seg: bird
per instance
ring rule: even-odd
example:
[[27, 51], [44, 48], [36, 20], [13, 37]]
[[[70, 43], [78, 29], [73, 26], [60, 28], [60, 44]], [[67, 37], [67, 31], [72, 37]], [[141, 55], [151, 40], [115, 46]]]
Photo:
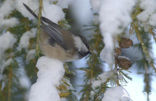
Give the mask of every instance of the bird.
[[[86, 56], [91, 53], [90, 52], [89, 45], [86, 39], [82, 35], [78, 34], [76, 34], [68, 30], [63, 29], [63, 28], [49, 19], [45, 17], [41, 16], [40, 21], [41, 19], [41, 23], [40, 27], [41, 29], [40, 33], [39, 42], [40, 49], [42, 54], [48, 57], [56, 59], [61, 61], [66, 62], [77, 60], [82, 58]], [[32, 9], [28, 7], [25, 3], [23, 3], [24, 7], [37, 19], [38, 19], [38, 17]]]

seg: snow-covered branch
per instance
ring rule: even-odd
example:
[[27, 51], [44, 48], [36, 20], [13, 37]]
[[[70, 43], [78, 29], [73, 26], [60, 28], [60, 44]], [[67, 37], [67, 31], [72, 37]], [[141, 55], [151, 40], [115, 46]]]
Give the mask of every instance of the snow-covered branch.
[[130, 24], [131, 20], [131, 13], [133, 8], [135, 4], [135, 0], [106, 0], [102, 0], [100, 4], [99, 13], [98, 11], [99, 15], [100, 27], [102, 35], [103, 35], [103, 41], [105, 45], [105, 48], [102, 50], [101, 54], [101, 58], [106, 62], [109, 64], [113, 64], [113, 54], [114, 50], [115, 43], [114, 45], [117, 35], [121, 34], [124, 29]]
[[56, 87], [59, 86], [60, 82], [60, 81], [63, 77], [65, 71], [63, 65], [63, 63], [58, 60], [53, 59], [46, 57], [40, 57], [38, 60], [37, 65], [36, 65], [38, 69], [39, 70], [37, 74], [38, 78], [35, 84], [33, 84], [30, 90], [29, 99], [29, 101], [53, 101], [51, 100], [56, 101], [60, 101], [59, 93]]

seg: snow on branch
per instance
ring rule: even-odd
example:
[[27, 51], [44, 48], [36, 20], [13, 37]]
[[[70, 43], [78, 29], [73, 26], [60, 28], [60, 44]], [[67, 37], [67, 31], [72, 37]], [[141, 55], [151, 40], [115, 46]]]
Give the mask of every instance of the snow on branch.
[[12, 0], [11, 1], [9, 0], [5, 0], [1, 6], [0, 5], [0, 9], [1, 15], [0, 13], [0, 18], [4, 18], [4, 17], [9, 15], [14, 9], [14, 8], [13, 4], [12, 6], [13, 2]]
[[38, 78], [35, 84], [33, 84], [30, 90], [29, 101], [60, 101], [59, 93], [56, 87], [60, 84], [60, 80], [62, 79], [65, 72], [63, 65], [63, 63], [58, 60], [57, 60], [43, 56], [39, 58], [36, 67], [37, 65], [38, 70], [39, 70], [37, 74]]
[[7, 33], [2, 33], [4, 34], [0, 35], [0, 79], [2, 75], [1, 75], [3, 72], [5, 68], [6, 67], [11, 64], [13, 60], [12, 59], [12, 58], [7, 59], [9, 60], [4, 60], [4, 53], [7, 49], [12, 48], [16, 41], [17, 41], [13, 34], [9, 33], [11, 32], [5, 32]]
[[[71, 0], [57, 0], [57, 3], [58, 4], [53, 4], [53, 2], [56, 2], [56, 0], [43, 0], [43, 10], [42, 12], [43, 16], [48, 18], [54, 22], [57, 23], [61, 20], [64, 19], [65, 15], [62, 9], [65, 8], [69, 7], [68, 6], [71, 2]], [[30, 8], [31, 7], [36, 14], [38, 14], [38, 0], [33, 0], [35, 1], [29, 0], [16, 0], [16, 7], [17, 5], [16, 9], [20, 12], [21, 12], [23, 16], [30, 18], [28, 19], [33, 19], [34, 17], [27, 11], [23, 5], [23, 3], [27, 4]]]
[[58, 5], [51, 4], [48, 2], [43, 1], [43, 11], [42, 12], [43, 16], [44, 16], [48, 18], [54, 22], [57, 23], [59, 23], [57, 22], [61, 20], [64, 19], [65, 15], [61, 7], [57, 6]]
[[12, 27], [18, 24], [19, 22], [16, 18], [12, 17], [13, 18], [8, 18], [8, 19], [4, 17], [7, 17], [15, 8], [14, 4], [13, 6], [13, 1], [11, 0], [12, 1], [8, 0], [5, 0], [1, 6], [0, 7], [0, 13], [1, 11], [0, 18], [0, 22], [1, 20], [0, 24], [1, 28], [3, 26]]
[[20, 39], [19, 45], [20, 51], [22, 48], [27, 49], [29, 45], [29, 42], [30, 38], [35, 38], [36, 36], [36, 28], [32, 28], [31, 30], [24, 33], [23, 34], [21, 38]]
[[[15, 39], [14, 35], [9, 32], [7, 32], [3, 34], [0, 36], [0, 53], [5, 51], [10, 48], [12, 48], [15, 42], [16, 42], [16, 37]], [[4, 44], [5, 42], [5, 46]]]
[[107, 89], [104, 95], [104, 99], [103, 97], [102, 101], [132, 101], [129, 96], [128, 92], [122, 87], [120, 86], [116, 86], [118, 87], [109, 88]]
[[131, 20], [131, 13], [135, 3], [135, 0], [104, 0], [101, 2], [101, 6], [99, 12], [99, 16], [100, 26], [101, 32], [103, 36], [103, 40], [105, 45], [105, 48], [102, 50], [101, 54], [101, 58], [106, 62], [109, 64], [112, 64], [113, 62], [113, 57], [114, 41], [118, 34], [122, 33], [123, 30], [130, 24]]
[[144, 28], [146, 28], [147, 30], [148, 26], [146, 25], [156, 26], [156, 5], [155, 7], [156, 3], [156, 0], [140, 0], [140, 8], [144, 10], [137, 16], [138, 20], [142, 22], [144, 26]]

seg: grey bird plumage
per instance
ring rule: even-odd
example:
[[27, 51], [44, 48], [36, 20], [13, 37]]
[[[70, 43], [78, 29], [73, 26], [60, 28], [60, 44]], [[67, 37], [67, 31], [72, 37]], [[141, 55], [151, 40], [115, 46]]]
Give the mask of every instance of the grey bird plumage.
[[[73, 33], [67, 30], [65, 30], [58, 25], [47, 18], [45, 17], [41, 17], [41, 25], [40, 25], [42, 30], [41, 31], [40, 36], [40, 40], [39, 42], [42, 53], [47, 56], [53, 58], [58, 59], [64, 62], [82, 58], [83, 57], [90, 53], [89, 48], [89, 46], [86, 39], [82, 36], [77, 34], [73, 34]], [[38, 19], [38, 16], [25, 4], [23, 4], [28, 11], [37, 19]]]

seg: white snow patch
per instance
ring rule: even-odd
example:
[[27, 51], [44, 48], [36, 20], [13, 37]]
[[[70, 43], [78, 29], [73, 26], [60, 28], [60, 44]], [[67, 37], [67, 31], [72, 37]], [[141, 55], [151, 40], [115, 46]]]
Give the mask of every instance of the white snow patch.
[[20, 39], [19, 48], [22, 49], [22, 48], [27, 49], [29, 45], [29, 42], [30, 38], [34, 38], [36, 35], [36, 28], [32, 28], [31, 30], [24, 33]]
[[27, 76], [24, 66], [26, 65], [24, 65], [22, 57], [17, 57], [16, 60], [18, 63], [19, 68], [18, 68], [16, 72], [16, 76], [20, 78], [17, 79], [19, 79], [19, 83], [21, 87], [28, 89], [30, 88], [31, 84], [31, 82], [28, 76]]
[[39, 70], [37, 74], [38, 78], [36, 83], [32, 85], [29, 96], [29, 101], [53, 101], [51, 100], [56, 101], [60, 101], [60, 99], [57, 88], [56, 87], [60, 84], [60, 80], [61, 80], [65, 72], [63, 65], [63, 63], [61, 61], [50, 58], [44, 56], [40, 58], [39, 58], [36, 67], [37, 65], [38, 70]]
[[58, 0], [58, 1], [57, 5], [61, 7], [62, 8], [68, 8], [71, 3], [73, 0]]
[[42, 12], [43, 16], [48, 18], [52, 21], [56, 23], [59, 23], [57, 22], [64, 19], [65, 15], [61, 7], [57, 6], [58, 5], [51, 4], [48, 2], [44, 1], [43, 4], [43, 11]]
[[156, 26], [156, 13], [154, 14], [152, 14], [149, 20], [149, 24], [153, 26]]
[[118, 87], [109, 88], [107, 89], [102, 100], [103, 101], [132, 101], [130, 97], [129, 96], [128, 92], [122, 87], [120, 86], [116, 86]]
[[5, 32], [7, 33], [2, 33], [4, 34], [0, 35], [0, 80], [4, 79], [4, 75], [2, 74], [5, 68], [5, 67], [9, 66], [12, 62], [13, 61], [12, 58], [7, 59], [9, 60], [4, 60], [5, 56], [4, 52], [8, 49], [13, 47], [13, 46], [17, 40], [16, 39], [10, 32]]
[[84, 27], [84, 25], [91, 25], [92, 23], [92, 19], [93, 17], [91, 9], [90, 1], [88, 0], [73, 0], [72, 5], [72, 13], [75, 18], [76, 21], [78, 25], [82, 26], [83, 29]]
[[101, 86], [101, 84], [106, 82], [108, 78], [110, 78], [113, 74], [113, 72], [111, 71], [107, 71], [109, 72], [105, 72], [101, 74], [98, 76], [98, 80], [94, 80], [92, 83], [92, 88], [94, 89]]
[[[5, 68], [6, 67], [10, 65], [13, 61], [12, 57], [11, 59], [10, 57], [9, 59], [4, 61], [3, 59], [2, 61], [2, 65], [0, 67], [0, 74], [2, 74]], [[0, 80], [1, 80], [1, 79], [0, 78]]]
[[94, 12], [97, 13], [98, 13], [101, 5], [102, 0], [90, 0], [91, 5]]
[[5, 0], [1, 6], [0, 9], [1, 15], [0, 13], [0, 18], [4, 18], [4, 17], [9, 15], [14, 9], [14, 5], [11, 5], [15, 2], [12, 0]]
[[[62, 12], [62, 8], [64, 8], [68, 7], [68, 6], [70, 2], [70, 0], [59, 0], [57, 4], [56, 5], [51, 2], [55, 1], [57, 0], [44, 0], [43, 3], [43, 7], [42, 14], [43, 16], [48, 18], [54, 22], [57, 23], [61, 20], [64, 19], [64, 15], [65, 17], [63, 10]], [[39, 1], [37, 0], [17, 0], [15, 1], [16, 5], [16, 9], [20, 12], [21, 12], [23, 16], [30, 18], [28, 19], [32, 19], [34, 18], [33, 15], [32, 16], [28, 10], [27, 12], [27, 9], [23, 6], [23, 2], [24, 3], [30, 7], [37, 15], [39, 10], [38, 7], [39, 9]]]
[[30, 50], [29, 50], [27, 54], [26, 59], [27, 62], [35, 58], [35, 54], [36, 50], [34, 49]]
[[[0, 20], [3, 21], [4, 26], [5, 25], [9, 25], [7, 22], [9, 21], [7, 20], [6, 24], [3, 20], [5, 16], [9, 15], [12, 11], [16, 9], [17, 10], [25, 17], [28, 17], [30, 19], [34, 19], [34, 18], [30, 13], [23, 5], [23, 3], [24, 3], [30, 7], [37, 15], [39, 10], [38, 7], [39, 9], [39, 1], [37, 0], [15, 0], [9, 1], [11, 0], [8, 0], [4, 1], [4, 2], [0, 8], [1, 15], [0, 16]], [[61, 20], [64, 19], [64, 15], [65, 16], [63, 11], [61, 10], [64, 8], [69, 8], [67, 7], [71, 4], [72, 0], [58, 0], [57, 4], [56, 5], [51, 2], [55, 1], [57, 0], [44, 0], [43, 3], [43, 16], [47, 17], [48, 18], [54, 22], [57, 23]], [[11, 24], [11, 25], [15, 25], [16, 24]], [[10, 21], [11, 23], [12, 21], [12, 20]]]
[[6, 50], [13, 47], [13, 46], [16, 41], [16, 37], [15, 39], [14, 35], [9, 32], [5, 32], [7, 33], [3, 33], [0, 37], [0, 53], [2, 53]]
[[27, 76], [24, 68], [19, 68], [17, 72], [19, 76], [18, 75], [19, 79], [19, 82], [21, 86], [21, 87], [29, 89], [31, 84], [30, 80], [29, 80], [28, 76]]
[[130, 62], [130, 58], [125, 56], [118, 56], [119, 59], [124, 59], [122, 58], [129, 60]]
[[104, 72], [97, 77], [97, 80], [93, 80], [92, 84], [92, 88], [95, 89], [96, 89], [96, 88], [101, 86], [101, 84], [105, 83], [108, 79], [111, 80], [116, 80], [114, 81], [119, 80], [123, 80], [123, 76], [121, 75], [116, 75], [116, 71], [115, 70], [111, 70], [111, 71]]
[[0, 22], [1, 20], [0, 24], [1, 28], [3, 26], [8, 27], [12, 27], [18, 24], [19, 22], [16, 18], [12, 18], [14, 17], [8, 19], [4, 17], [8, 16], [14, 9], [15, 7], [13, 4], [13, 0], [9, 1], [11, 0], [7, 0], [5, 1], [4, 1], [0, 8], [0, 13], [1, 11], [0, 18]]
[[155, 16], [156, 18], [156, 8], [155, 3], [156, 5], [156, 0], [140, 0], [140, 7], [144, 10], [137, 16], [138, 20], [140, 20], [142, 22], [145, 27], [146, 27], [146, 24], [153, 25], [151, 26], [156, 26], [156, 21], [155, 23], [156, 19]]
[[19, 23], [18, 19], [11, 17], [13, 18], [7, 19], [0, 19], [1, 23], [0, 21], [0, 26], [10, 27], [14, 27], [15, 26]]

